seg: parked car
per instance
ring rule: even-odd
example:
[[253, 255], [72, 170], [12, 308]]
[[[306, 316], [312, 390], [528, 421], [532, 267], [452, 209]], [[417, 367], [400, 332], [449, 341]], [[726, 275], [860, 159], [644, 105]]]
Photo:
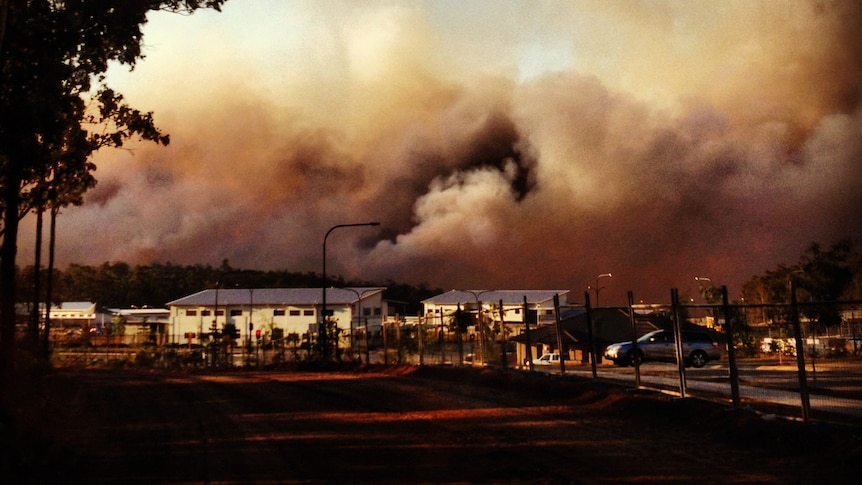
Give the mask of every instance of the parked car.
[[[631, 341], [614, 343], [607, 347], [604, 354], [606, 358], [621, 366], [635, 365], [645, 361], [657, 361], [676, 362], [676, 349], [673, 331], [657, 330], [646, 334], [637, 339], [637, 350], [635, 351]], [[703, 367], [708, 361], [720, 359], [721, 355], [720, 345], [707, 331], [693, 330], [685, 330], [681, 332], [683, 340], [683, 353], [686, 365], [690, 365], [697, 368]]]
[[[547, 353], [536, 359], [533, 359], [533, 365], [560, 365], [560, 354], [556, 353]], [[565, 356], [563, 360], [569, 360]]]

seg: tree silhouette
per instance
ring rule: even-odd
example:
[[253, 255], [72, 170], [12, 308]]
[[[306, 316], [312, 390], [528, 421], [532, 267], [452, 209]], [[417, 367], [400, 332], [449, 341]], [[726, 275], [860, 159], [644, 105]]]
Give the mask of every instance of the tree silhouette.
[[[131, 137], [167, 144], [169, 139], [156, 128], [151, 114], [127, 107], [121, 96], [106, 85], [105, 74], [110, 62], [117, 62], [133, 67], [143, 56], [141, 51], [142, 29], [148, 12], [155, 10], [190, 13], [200, 8], [219, 9], [225, 0], [129, 0], [122, 2], [103, 0], [3, 0], [0, 4], [0, 160], [0, 202], [3, 241], [0, 249], [0, 385], [5, 385], [12, 372], [14, 358], [17, 237], [19, 219], [36, 205], [41, 208], [49, 181], [57, 188], [78, 181], [81, 194], [87, 188], [85, 179], [93, 167], [87, 161], [94, 151], [107, 146], [119, 147]], [[66, 172], [57, 171], [61, 164], [70, 169]], [[55, 203], [62, 203], [58, 191]]]

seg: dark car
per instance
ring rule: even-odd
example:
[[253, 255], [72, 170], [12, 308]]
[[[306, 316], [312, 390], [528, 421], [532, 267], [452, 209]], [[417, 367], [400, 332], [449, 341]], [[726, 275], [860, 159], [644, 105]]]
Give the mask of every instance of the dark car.
[[[614, 343], [608, 346], [605, 351], [604, 356], [619, 366], [635, 365], [645, 361], [655, 361], [676, 362], [676, 346], [673, 332], [665, 330], [655, 330], [637, 339], [637, 349], [635, 350], [631, 341]], [[697, 368], [702, 367], [710, 360], [718, 360], [721, 356], [720, 344], [706, 331], [694, 330], [684, 330], [681, 332], [683, 341], [683, 354], [686, 365], [690, 365]]]

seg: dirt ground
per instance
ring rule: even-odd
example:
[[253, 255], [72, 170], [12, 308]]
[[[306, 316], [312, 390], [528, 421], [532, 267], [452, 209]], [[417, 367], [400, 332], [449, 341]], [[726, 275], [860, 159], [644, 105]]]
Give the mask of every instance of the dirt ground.
[[17, 483], [616, 483], [858, 483], [862, 472], [862, 443], [858, 429], [817, 423], [807, 425], [695, 399], [682, 399], [585, 380], [470, 368], [360, 367], [348, 369], [283, 369], [260, 372], [232, 371], [219, 373], [85, 370], [56, 370], [33, 385], [21, 385], [3, 395], [0, 411], [0, 483]]

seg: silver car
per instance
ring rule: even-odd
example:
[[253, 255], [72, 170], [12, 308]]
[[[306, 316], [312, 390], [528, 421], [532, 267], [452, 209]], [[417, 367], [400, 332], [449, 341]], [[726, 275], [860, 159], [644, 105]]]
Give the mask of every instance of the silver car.
[[[673, 332], [664, 330], [655, 330], [637, 339], [637, 350], [634, 349], [631, 341], [615, 343], [606, 348], [604, 357], [621, 366], [636, 365], [645, 361], [657, 361], [676, 362], [676, 350]], [[685, 330], [681, 332], [683, 340], [683, 354], [686, 364], [697, 368], [702, 367], [710, 360], [717, 360], [721, 358], [721, 349], [717, 341], [706, 331], [693, 331]]]

